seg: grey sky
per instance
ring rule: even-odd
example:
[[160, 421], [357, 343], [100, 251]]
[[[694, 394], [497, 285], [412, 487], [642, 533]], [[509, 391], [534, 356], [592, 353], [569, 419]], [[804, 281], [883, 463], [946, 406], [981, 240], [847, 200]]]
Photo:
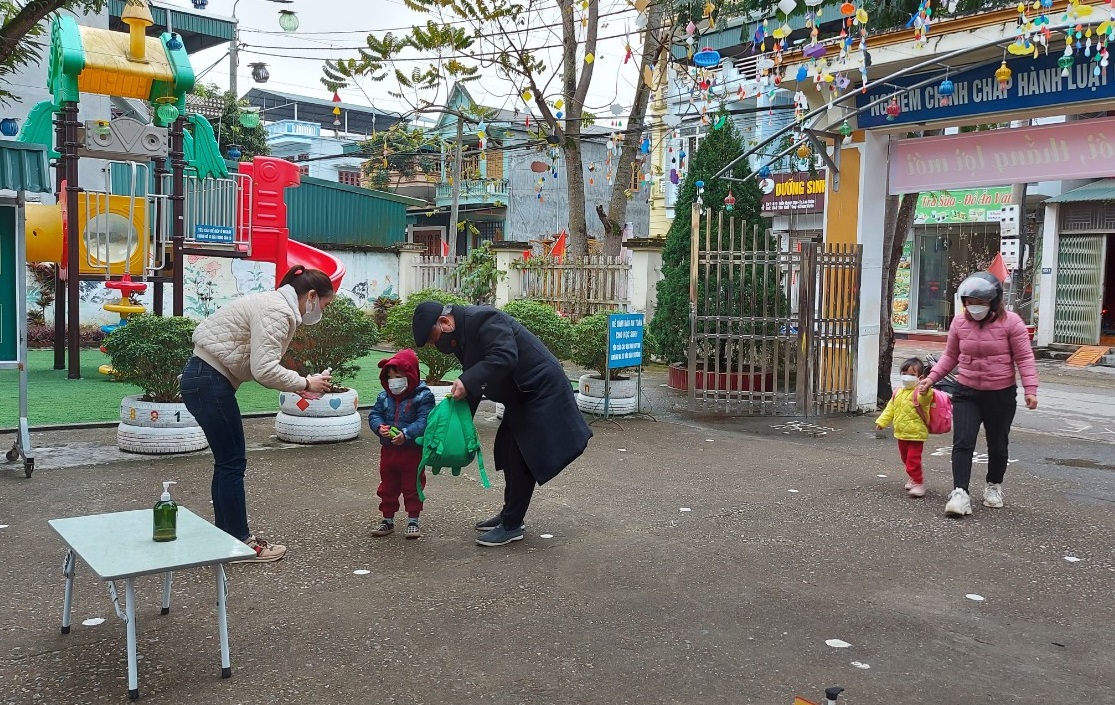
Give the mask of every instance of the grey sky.
[[[323, 59], [356, 56], [355, 47], [363, 45], [369, 31], [379, 34], [392, 28], [400, 35], [421, 16], [405, 7], [401, 0], [295, 0], [294, 4], [282, 5], [262, 0], [240, 0], [237, 10], [241, 28], [241, 59], [237, 77], [241, 95], [254, 85], [248, 64], [259, 60], [268, 63], [271, 78], [266, 86], [278, 91], [327, 98], [331, 96], [320, 82]], [[601, 23], [600, 36], [625, 35], [601, 41], [595, 59], [595, 74], [586, 106], [608, 123], [610, 105], [619, 102], [626, 117], [639, 76], [636, 59], [624, 64], [625, 45], [639, 46], [634, 9], [607, 17]], [[407, 111], [409, 106], [387, 93], [395, 87], [393, 79], [380, 83], [364, 82], [364, 92], [355, 87], [340, 91], [343, 101], [397, 111]], [[523, 110], [524, 104], [507, 83], [491, 75], [469, 85], [469, 89], [476, 101], [493, 107]], [[202, 71], [216, 64], [201, 80], [229, 87], [229, 62], [224, 45], [192, 56], [195, 71]], [[278, 25], [278, 11], [289, 8], [297, 12], [301, 27], [294, 33], [284, 33]], [[211, 0], [205, 12], [222, 17], [231, 17], [234, 0]], [[601, 13], [616, 13], [627, 7], [623, 0], [601, 0]], [[549, 31], [538, 34], [538, 46], [560, 43]], [[548, 50], [547, 66], [559, 66], [559, 48]], [[425, 61], [404, 62], [401, 68], [407, 72]], [[170, 3], [191, 8], [190, 0], [165, 0]], [[547, 8], [555, 6], [552, 0], [541, 0]], [[554, 81], [551, 92], [559, 85]]]

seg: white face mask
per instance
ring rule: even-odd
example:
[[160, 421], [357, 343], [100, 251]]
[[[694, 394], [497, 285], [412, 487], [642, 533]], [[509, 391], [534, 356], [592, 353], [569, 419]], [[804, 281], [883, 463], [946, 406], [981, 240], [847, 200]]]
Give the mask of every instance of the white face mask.
[[308, 299], [306, 305], [306, 309], [302, 316], [302, 323], [305, 325], [313, 325], [317, 323], [322, 319], [323, 313], [321, 309], [319, 301], [314, 299]]
[[911, 388], [915, 387], [919, 379], [917, 376], [911, 375], [901, 375], [900, 379], [902, 383], [905, 388]]
[[985, 319], [989, 313], [991, 307], [987, 305], [972, 305], [965, 308], [967, 311], [972, 317], [972, 318], [978, 321]]
[[388, 381], [388, 388], [391, 393], [396, 394], [401, 394], [408, 388], [408, 380], [405, 378], [390, 378]]

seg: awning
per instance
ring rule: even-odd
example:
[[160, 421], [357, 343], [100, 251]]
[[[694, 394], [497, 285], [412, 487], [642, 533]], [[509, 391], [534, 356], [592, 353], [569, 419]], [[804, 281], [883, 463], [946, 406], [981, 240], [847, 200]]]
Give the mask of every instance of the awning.
[[42, 145], [3, 140], [0, 144], [0, 190], [9, 191], [39, 193], [53, 193], [53, 186], [47, 163], [46, 148]]
[[[172, 31], [179, 35], [187, 52], [191, 54], [222, 44], [228, 44], [235, 36], [236, 24], [234, 20], [219, 17], [209, 13], [157, 2], [151, 2], [150, 8], [155, 24], [146, 30], [147, 36], [160, 36], [167, 28], [168, 14]], [[114, 31], [127, 33], [130, 29], [121, 21], [120, 16], [124, 8], [125, 0], [109, 0], [109, 28]]]
[[1115, 201], [1115, 179], [1103, 179], [1086, 185], [1055, 197], [1050, 198], [1045, 201], [1046, 204]]

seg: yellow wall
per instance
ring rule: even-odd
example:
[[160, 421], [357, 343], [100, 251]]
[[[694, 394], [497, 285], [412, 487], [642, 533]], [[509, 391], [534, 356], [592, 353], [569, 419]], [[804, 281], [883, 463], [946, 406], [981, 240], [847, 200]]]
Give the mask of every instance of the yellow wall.
[[855, 244], [858, 240], [859, 202], [860, 196], [860, 174], [861, 154], [854, 144], [845, 146], [841, 150], [840, 159], [839, 190], [834, 189], [831, 181], [833, 174], [829, 173], [829, 181], [826, 185], [828, 202], [826, 214], [825, 235], [825, 242], [834, 243]]

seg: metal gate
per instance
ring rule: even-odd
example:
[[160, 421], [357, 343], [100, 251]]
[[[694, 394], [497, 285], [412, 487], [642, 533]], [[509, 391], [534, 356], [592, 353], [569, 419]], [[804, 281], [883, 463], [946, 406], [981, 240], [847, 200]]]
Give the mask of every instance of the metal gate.
[[1103, 293], [1104, 251], [1107, 238], [1103, 235], [1091, 235], [1069, 236], [1062, 235], [1059, 239], [1054, 318], [1054, 340], [1059, 343], [1093, 345], [1099, 342]]
[[691, 410], [746, 415], [813, 416], [854, 410], [862, 246], [812, 243], [780, 243], [766, 231], [745, 231], [747, 221], [718, 212], [713, 218], [693, 207], [690, 276], [690, 333], [688, 389]]

